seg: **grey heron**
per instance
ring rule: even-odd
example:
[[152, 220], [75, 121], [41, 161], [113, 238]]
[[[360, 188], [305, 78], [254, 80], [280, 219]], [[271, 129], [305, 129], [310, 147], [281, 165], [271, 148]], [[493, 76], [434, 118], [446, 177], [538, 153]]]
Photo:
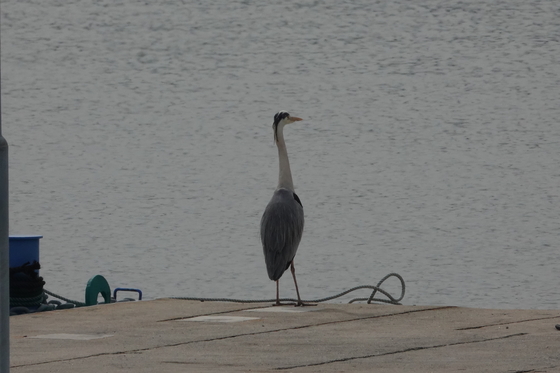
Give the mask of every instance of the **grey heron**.
[[274, 117], [273, 128], [275, 142], [278, 148], [279, 162], [279, 174], [278, 185], [262, 216], [260, 233], [267, 270], [269, 278], [276, 282], [276, 305], [280, 305], [279, 296], [279, 280], [285, 271], [290, 267], [295, 285], [298, 301], [295, 306], [306, 305], [301, 301], [295, 273], [294, 260], [302, 235], [304, 227], [304, 216], [303, 207], [300, 199], [295, 192], [290, 167], [283, 131], [285, 125], [302, 120], [301, 118], [295, 117], [284, 111], [280, 111]]

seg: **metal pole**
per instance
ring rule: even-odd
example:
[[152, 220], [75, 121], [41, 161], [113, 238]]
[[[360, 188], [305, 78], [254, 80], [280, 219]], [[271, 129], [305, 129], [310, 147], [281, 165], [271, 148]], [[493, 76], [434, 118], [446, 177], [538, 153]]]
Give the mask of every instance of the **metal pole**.
[[9, 215], [8, 204], [9, 199], [8, 190], [8, 144], [2, 135], [2, 128], [1, 109], [0, 112], [0, 373], [9, 373], [10, 365], [9, 330]]

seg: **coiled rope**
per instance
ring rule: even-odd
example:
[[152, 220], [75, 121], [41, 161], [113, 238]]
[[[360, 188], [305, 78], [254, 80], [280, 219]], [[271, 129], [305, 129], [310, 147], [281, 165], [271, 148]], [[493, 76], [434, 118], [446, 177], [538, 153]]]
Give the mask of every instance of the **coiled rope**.
[[[350, 304], [359, 301], [367, 301], [368, 305], [374, 302], [378, 302], [397, 305], [401, 305], [400, 301], [404, 298], [405, 292], [405, 283], [403, 277], [396, 273], [390, 273], [380, 280], [376, 286], [370, 285], [365, 285], [357, 286], [332, 296], [318, 299], [306, 300], [301, 301], [305, 303], [319, 303], [335, 299], [357, 290], [362, 289], [373, 289], [373, 291], [368, 298], [356, 298], [349, 301]], [[253, 300], [249, 299], [216, 298], [185, 297], [171, 297], [171, 299], [190, 300], [200, 301], [219, 302], [250, 303], [261, 303], [276, 302], [276, 299]], [[401, 292], [400, 297], [396, 298], [380, 287], [384, 281], [391, 277], [395, 277], [398, 278], [401, 284]], [[281, 298], [280, 302], [297, 302], [297, 299], [289, 298]], [[377, 292], [379, 292], [386, 296], [389, 299], [375, 298], [374, 297]]]
[[51, 292], [43, 288], [43, 292], [39, 295], [35, 297], [23, 298], [18, 298], [10, 297], [10, 307], [25, 306], [23, 307], [37, 306], [46, 302], [48, 298], [47, 294], [71, 304], [78, 307], [86, 306], [85, 303], [69, 299]]
[[45, 299], [44, 294], [42, 293], [37, 296], [33, 297], [28, 297], [24, 298], [20, 297], [10, 297], [10, 307], [28, 307], [39, 306]]
[[[85, 303], [69, 299], [44, 289], [38, 297], [22, 298], [16, 298], [10, 297], [10, 315], [15, 315], [48, 311], [86, 306]], [[49, 295], [67, 302], [64, 304], [56, 300], [52, 300], [48, 301], [48, 295]]]

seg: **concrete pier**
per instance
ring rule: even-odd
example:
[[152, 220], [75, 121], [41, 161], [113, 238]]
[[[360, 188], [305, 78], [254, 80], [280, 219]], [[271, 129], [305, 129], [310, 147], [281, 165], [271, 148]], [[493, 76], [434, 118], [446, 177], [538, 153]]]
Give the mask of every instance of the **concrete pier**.
[[560, 372], [560, 331], [554, 327], [560, 323], [560, 310], [507, 310], [430, 306], [402, 306], [351, 304], [323, 304], [313, 307], [273, 307], [269, 304], [241, 304], [160, 299], [158, 300], [111, 304], [10, 317], [11, 371], [17, 373], [73, 371], [77, 373], [120, 372], [264, 372], [275, 371], [300, 372]]

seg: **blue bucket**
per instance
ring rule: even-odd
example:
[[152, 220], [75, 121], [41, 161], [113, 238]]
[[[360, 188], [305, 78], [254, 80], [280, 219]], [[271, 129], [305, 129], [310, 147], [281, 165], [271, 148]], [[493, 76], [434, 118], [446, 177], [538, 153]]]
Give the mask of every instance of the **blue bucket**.
[[44, 236], [34, 235], [17, 235], [13, 236], [9, 236], [9, 264], [10, 268], [18, 267], [28, 262], [31, 264], [35, 261], [39, 262], [39, 240]]

